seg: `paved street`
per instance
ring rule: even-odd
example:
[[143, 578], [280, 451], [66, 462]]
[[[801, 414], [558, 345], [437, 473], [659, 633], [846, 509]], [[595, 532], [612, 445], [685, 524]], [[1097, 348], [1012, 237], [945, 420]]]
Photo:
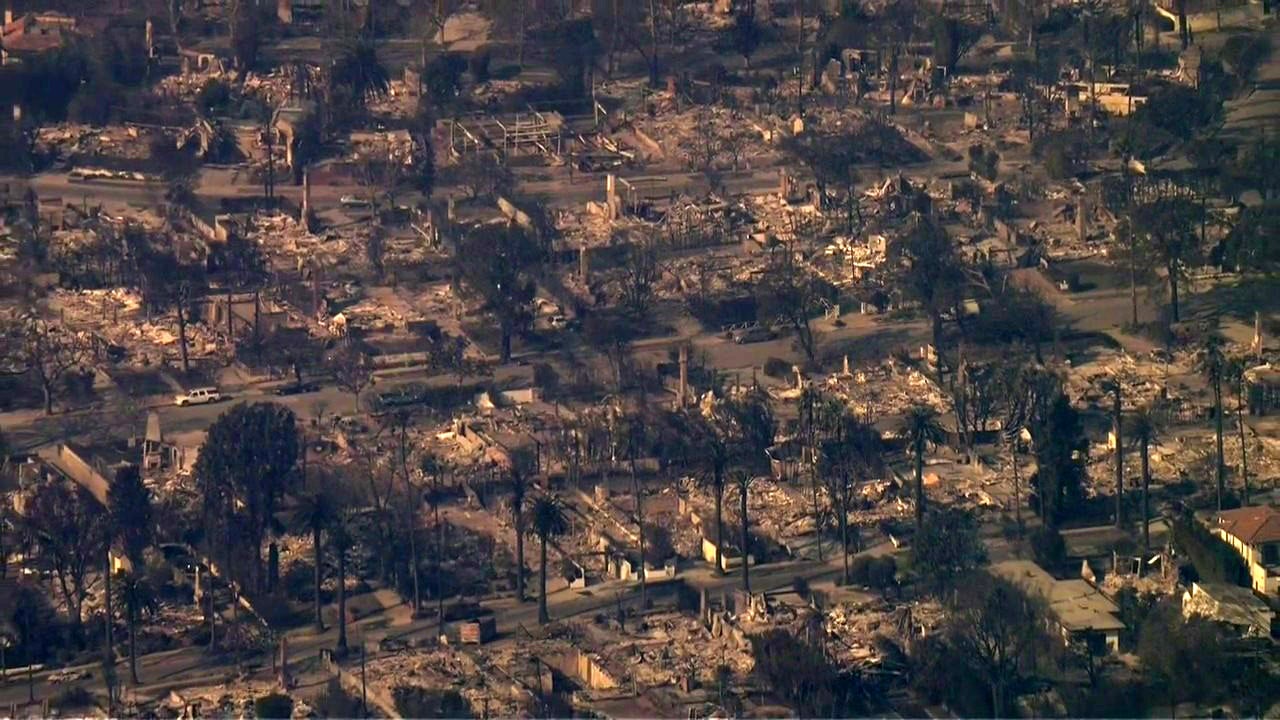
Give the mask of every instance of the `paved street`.
[[[129, 692], [138, 697], [162, 697], [170, 691], [189, 687], [215, 685], [231, 680], [242, 668], [269, 678], [271, 658], [264, 653], [242, 659], [240, 664], [223, 656], [210, 655], [204, 647], [189, 647], [141, 656], [138, 665], [140, 684]], [[587, 615], [639, 600], [640, 583], [611, 581], [580, 590], [566, 589], [548, 596], [548, 605], [553, 619]], [[387, 637], [406, 640], [420, 644], [433, 642], [438, 623], [434, 618], [419, 619], [401, 625], [389, 624], [387, 611], [365, 616], [348, 626], [348, 643], [354, 646], [362, 637], [372, 657], [378, 656], [377, 643]], [[839, 574], [842, 562], [838, 554], [825, 563], [807, 561], [756, 566], [751, 569], [752, 591], [759, 592], [788, 587], [800, 576], [811, 582]], [[650, 581], [650, 592], [656, 596], [682, 582], [697, 591], [705, 589], [710, 599], [738, 588], [742, 580], [738, 573], [720, 576], [700, 562], [676, 578]], [[494, 611], [499, 637], [495, 642], [504, 642], [524, 630], [537, 632], [537, 603], [533, 598], [523, 604], [509, 598], [483, 603]], [[320, 634], [308, 626], [287, 633], [291, 663], [315, 656], [321, 649], [334, 647], [338, 631], [333, 624]], [[88, 678], [72, 682], [49, 683], [49, 671], [35, 673], [34, 691], [37, 702], [73, 684], [104, 695], [100, 664], [92, 663], [77, 667], [93, 674]], [[0, 690], [0, 707], [27, 703], [28, 687], [25, 675], [11, 678]], [[892, 546], [884, 542], [863, 552], [869, 556], [892, 552]], [[127, 658], [120, 659], [118, 673], [127, 679]]]

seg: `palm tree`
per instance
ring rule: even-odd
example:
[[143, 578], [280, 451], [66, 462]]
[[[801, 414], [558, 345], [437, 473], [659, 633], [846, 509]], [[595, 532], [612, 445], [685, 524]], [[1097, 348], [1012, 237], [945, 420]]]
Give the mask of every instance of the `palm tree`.
[[726, 699], [730, 691], [733, 679], [733, 672], [731, 667], [726, 664], [719, 664], [715, 670], [715, 677], [719, 700], [719, 708], [725, 709]]
[[925, 508], [925, 499], [923, 485], [924, 452], [927, 444], [940, 444], [946, 436], [938, 422], [937, 412], [933, 408], [918, 402], [909, 408], [900, 426], [900, 432], [906, 437], [914, 455], [915, 483], [916, 527], [917, 531], [922, 527]]
[[1225, 375], [1237, 396], [1236, 410], [1237, 418], [1237, 426], [1241, 446], [1240, 451], [1242, 490], [1242, 506], [1248, 506], [1250, 502], [1250, 488], [1247, 459], [1247, 441], [1246, 428], [1243, 418], [1243, 412], [1246, 400], [1246, 382], [1245, 373], [1247, 369], [1247, 361], [1243, 358], [1234, 358], [1228, 363]]
[[442, 564], [445, 551], [444, 525], [440, 516], [440, 506], [445, 498], [442, 482], [442, 477], [446, 466], [434, 455], [425, 455], [421, 462], [422, 472], [431, 480], [424, 494], [424, 501], [432, 508], [433, 520], [437, 535], [436, 539], [435, 570], [438, 625], [439, 634], [444, 635], [444, 590]]
[[1197, 229], [1204, 210], [1193, 201], [1183, 198], [1165, 198], [1140, 206], [1134, 210], [1131, 222], [1142, 238], [1145, 255], [1161, 264], [1166, 274], [1173, 323], [1180, 322], [1180, 305], [1179, 292], [1182, 280], [1188, 276], [1188, 266], [1199, 260], [1202, 250]]
[[1140, 453], [1141, 471], [1143, 544], [1144, 550], [1150, 550], [1149, 525], [1150, 512], [1149, 503], [1149, 484], [1150, 480], [1149, 463], [1149, 452], [1151, 444], [1156, 441], [1158, 429], [1151, 407], [1143, 407], [1138, 410], [1132, 419], [1130, 426], [1131, 441], [1136, 445]]
[[549, 538], [564, 535], [568, 530], [568, 524], [559, 501], [553, 496], [541, 495], [533, 502], [532, 511], [533, 530], [540, 542], [540, 569], [539, 574], [540, 588], [538, 614], [540, 624], [545, 624], [550, 621], [547, 605], [547, 546]]
[[750, 593], [749, 563], [748, 558], [750, 546], [748, 500], [749, 488], [755, 478], [770, 471], [767, 449], [773, 445], [776, 435], [776, 426], [767, 395], [757, 388], [744, 399], [730, 403], [728, 409], [734, 429], [734, 459], [738, 469], [735, 476], [739, 492], [741, 529], [742, 585], [744, 591]]
[[1223, 422], [1222, 383], [1227, 371], [1227, 361], [1223, 352], [1225, 341], [1217, 332], [1209, 332], [1202, 338], [1197, 363], [1199, 369], [1209, 384], [1213, 394], [1216, 441], [1216, 488], [1217, 510], [1222, 511], [1225, 491], [1225, 464], [1223, 438]]
[[345, 588], [347, 565], [347, 553], [355, 542], [347, 526], [345, 518], [339, 517], [329, 526], [329, 540], [332, 550], [336, 556], [337, 562], [338, 639], [336, 644], [335, 651], [338, 656], [345, 656], [348, 650], [346, 627], [346, 592]]
[[528, 479], [519, 463], [514, 462], [511, 471], [511, 495], [509, 500], [513, 515], [515, 533], [516, 537], [516, 592], [518, 601], [523, 603], [526, 599], [524, 570], [524, 506], [528, 488]]
[[850, 570], [850, 555], [851, 537], [848, 515], [851, 509], [851, 498], [855, 480], [867, 479], [884, 468], [879, 435], [875, 430], [851, 417], [841, 418], [834, 437], [823, 444], [823, 457], [829, 467], [826, 484], [836, 510], [842, 543], [844, 578], [845, 584], [851, 583]]
[[121, 574], [117, 588], [119, 600], [125, 611], [128, 631], [129, 647], [129, 667], [131, 680], [134, 685], [138, 685], [136, 636], [137, 624], [144, 615], [154, 615], [158, 609], [157, 599], [150, 585], [142, 574], [135, 567], [134, 571]]
[[728, 449], [722, 429], [712, 422], [699, 417], [694, 426], [698, 443], [703, 449], [702, 457], [707, 471], [704, 476], [713, 493], [716, 531], [715, 540], [715, 572], [723, 575], [724, 569], [722, 550], [724, 539], [723, 510], [723, 500], [726, 483], [726, 472], [729, 460]]
[[386, 95], [390, 86], [390, 79], [386, 69], [379, 61], [375, 45], [368, 39], [361, 38], [342, 43], [330, 69], [330, 87], [345, 86], [351, 92], [352, 98], [362, 102], [367, 99]]
[[1125, 522], [1124, 495], [1124, 459], [1122, 414], [1123, 416], [1122, 385], [1118, 378], [1110, 383], [1110, 389], [1113, 394], [1113, 428], [1116, 446], [1114, 461], [1115, 483], [1116, 527], [1123, 530]]
[[323, 575], [322, 534], [325, 528], [331, 525], [337, 518], [336, 508], [327, 494], [317, 492], [301, 496], [293, 512], [294, 524], [307, 528], [311, 532], [313, 545], [314, 579], [314, 615], [315, 627], [318, 632], [324, 630], [322, 611], [322, 589]]

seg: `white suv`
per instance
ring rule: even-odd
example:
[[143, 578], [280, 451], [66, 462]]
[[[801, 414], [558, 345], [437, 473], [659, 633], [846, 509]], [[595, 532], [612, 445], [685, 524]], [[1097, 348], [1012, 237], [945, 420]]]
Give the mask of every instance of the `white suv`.
[[175, 395], [175, 404], [178, 406], [184, 406], [211, 403], [221, 400], [221, 395], [217, 388], [209, 387], [204, 388], [196, 388], [191, 390], [185, 394]]

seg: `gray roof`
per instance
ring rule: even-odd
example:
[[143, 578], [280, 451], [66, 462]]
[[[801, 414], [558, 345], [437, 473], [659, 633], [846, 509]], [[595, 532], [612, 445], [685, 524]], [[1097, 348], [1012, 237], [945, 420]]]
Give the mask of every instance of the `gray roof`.
[[1023, 560], [1011, 560], [992, 565], [990, 571], [993, 575], [1007, 580], [1030, 594], [1044, 598], [1057, 622], [1069, 632], [1084, 631], [1118, 631], [1126, 626], [1117, 618], [1118, 608], [1108, 597], [1082, 579], [1058, 580], [1034, 562]]

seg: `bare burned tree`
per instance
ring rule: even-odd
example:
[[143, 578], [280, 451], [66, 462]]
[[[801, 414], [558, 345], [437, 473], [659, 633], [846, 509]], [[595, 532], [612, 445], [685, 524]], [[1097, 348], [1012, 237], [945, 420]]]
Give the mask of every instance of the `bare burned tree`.
[[656, 245], [652, 237], [647, 236], [637, 239], [628, 253], [628, 260], [624, 265], [620, 291], [622, 304], [635, 320], [641, 320], [647, 317], [651, 309], [656, 284], [659, 279], [661, 272], [658, 262]]
[[31, 317], [21, 330], [16, 349], [18, 363], [39, 382], [43, 395], [45, 415], [52, 414], [55, 392], [62, 379], [72, 370], [78, 367], [87, 359], [89, 352], [88, 345], [78, 337], [62, 328]]
[[1043, 643], [1045, 630], [1042, 619], [1046, 613], [1044, 599], [1029, 596], [1013, 585], [981, 573], [974, 573], [961, 589], [958, 604], [950, 630], [953, 645], [972, 660], [990, 689], [995, 717], [1001, 717], [1009, 699], [1008, 690], [1022, 676], [1038, 645]]
[[973, 461], [977, 459], [974, 450], [977, 435], [985, 430], [997, 408], [997, 386], [995, 382], [996, 371], [990, 364], [970, 363], [962, 355], [958, 372], [953, 379], [947, 396], [956, 418], [966, 459]]
[[769, 318], [777, 318], [795, 332], [797, 342], [809, 360], [816, 358], [816, 340], [810, 323], [812, 318], [822, 312], [825, 288], [820, 279], [798, 262], [795, 252], [788, 248], [776, 256], [757, 289], [760, 312]]
[[361, 392], [373, 382], [372, 365], [368, 357], [353, 339], [347, 338], [327, 357], [327, 363], [339, 387], [353, 395], [355, 406], [355, 411], [359, 413]]

